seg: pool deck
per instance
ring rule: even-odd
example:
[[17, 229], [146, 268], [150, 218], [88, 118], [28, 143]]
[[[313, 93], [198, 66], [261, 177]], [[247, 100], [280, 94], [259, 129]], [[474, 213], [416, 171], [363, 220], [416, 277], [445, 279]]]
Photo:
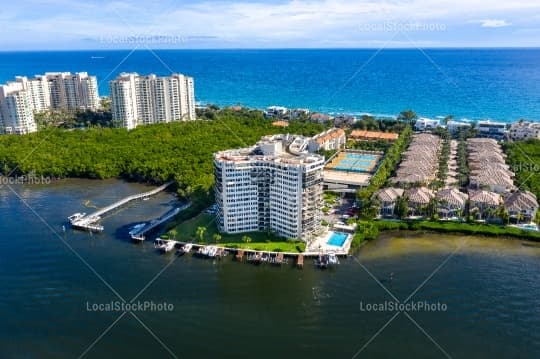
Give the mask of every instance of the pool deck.
[[342, 246], [337, 246], [331, 245], [327, 243], [334, 230], [327, 230], [325, 233], [316, 238], [307, 245], [306, 249], [306, 253], [321, 253], [334, 252], [339, 255], [347, 255], [349, 252], [353, 236], [353, 234], [349, 233], [347, 238]]

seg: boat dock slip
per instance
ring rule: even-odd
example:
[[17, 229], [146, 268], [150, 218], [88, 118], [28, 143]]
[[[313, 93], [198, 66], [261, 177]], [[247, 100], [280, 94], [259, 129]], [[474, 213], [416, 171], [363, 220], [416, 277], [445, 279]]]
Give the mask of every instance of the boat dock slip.
[[303, 268], [304, 260], [304, 258], [302, 254], [299, 254], [297, 257], [297, 267], [299, 268]]
[[154, 229], [160, 225], [168, 221], [177, 215], [181, 211], [186, 209], [190, 207], [192, 203], [188, 203], [180, 207], [177, 207], [167, 212], [158, 218], [153, 220], [141, 227], [130, 233], [131, 238], [136, 241], [145, 241], [145, 234]]
[[238, 250], [236, 253], [236, 257], [235, 257], [237, 261], [241, 261], [243, 260], [244, 252], [243, 250]]
[[147, 198], [156, 194], [164, 190], [174, 183], [174, 181], [170, 181], [150, 191], [133, 195], [126, 197], [89, 215], [77, 213], [69, 217], [68, 218], [73, 228], [76, 229], [97, 232], [101, 232], [104, 228], [102, 225], [96, 224], [105, 214], [114, 210], [130, 202], [135, 200]]

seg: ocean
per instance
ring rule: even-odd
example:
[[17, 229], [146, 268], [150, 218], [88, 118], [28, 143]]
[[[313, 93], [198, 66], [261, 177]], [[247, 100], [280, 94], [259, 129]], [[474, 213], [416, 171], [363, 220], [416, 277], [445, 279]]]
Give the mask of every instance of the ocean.
[[121, 72], [155, 73], [161, 75], [179, 72], [195, 77], [195, 98], [200, 104], [211, 103], [223, 106], [239, 104], [250, 107], [263, 108], [272, 105], [299, 107], [332, 114], [370, 114], [378, 116], [394, 116], [404, 109], [412, 109], [421, 116], [437, 118], [452, 115], [458, 119], [490, 119], [510, 122], [523, 118], [535, 121], [540, 120], [540, 49], [395, 49], [379, 51], [375, 49], [344, 50], [166, 50], [108, 51], [0, 52], [0, 84], [18, 75], [30, 76], [49, 71], [85, 71], [98, 77], [100, 96], [108, 95], [108, 81]]

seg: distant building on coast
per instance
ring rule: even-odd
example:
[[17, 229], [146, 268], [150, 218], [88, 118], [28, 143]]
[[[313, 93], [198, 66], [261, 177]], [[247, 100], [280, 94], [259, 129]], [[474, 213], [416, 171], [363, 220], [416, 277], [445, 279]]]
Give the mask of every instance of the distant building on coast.
[[34, 119], [32, 103], [30, 93], [24, 89], [20, 83], [8, 83], [8, 84], [0, 86], [0, 131], [5, 134], [19, 134], [19, 135], [31, 133], [37, 131], [37, 127]]
[[448, 121], [446, 125], [449, 132], [454, 133], [456, 133], [460, 131], [460, 130], [464, 130], [472, 128], [472, 126], [470, 122], [456, 121], [451, 121]]
[[510, 128], [509, 135], [510, 139], [515, 141], [531, 139], [540, 139], [540, 123], [529, 122], [523, 121], [518, 121], [520, 122], [513, 123]]
[[478, 135], [479, 137], [490, 138], [500, 140], [506, 139], [508, 131], [506, 130], [507, 124], [503, 122], [495, 122], [487, 120], [488, 121], [480, 121], [477, 123]]
[[282, 237], [306, 240], [320, 232], [323, 185], [322, 171], [325, 161], [323, 156], [309, 153], [308, 148], [310, 139], [302, 136], [288, 135], [264, 136], [254, 147], [223, 151], [214, 154], [215, 184], [215, 195], [218, 206], [217, 224], [220, 230], [226, 233], [237, 233], [269, 230]]
[[264, 112], [264, 116], [267, 118], [282, 118], [289, 113], [289, 112], [288, 108], [281, 106], [270, 106], [269, 108], [268, 106]]
[[357, 141], [386, 141], [391, 143], [396, 141], [400, 135], [396, 133], [384, 132], [375, 131], [361, 130], [353, 130], [350, 135], [349, 139]]
[[83, 72], [72, 74], [68, 72], [56, 73], [50, 72], [43, 75], [36, 75], [33, 79], [22, 76], [16, 76], [15, 81], [11, 81], [4, 85], [0, 85], [0, 132], [8, 134], [25, 134], [37, 131], [37, 127], [34, 118], [34, 113], [52, 109], [83, 110], [97, 110], [100, 105], [96, 77]]
[[339, 150], [345, 147], [346, 141], [346, 136], [344, 130], [339, 128], [333, 128], [316, 135], [312, 137], [309, 143], [309, 152], [317, 152], [321, 150], [329, 151], [330, 150]]
[[196, 120], [195, 108], [194, 87], [194, 78], [179, 74], [173, 74], [167, 77], [159, 77], [153, 74], [142, 76], [135, 73], [122, 73], [116, 79], [109, 82], [112, 113], [113, 120], [117, 121], [123, 128], [132, 129], [140, 125], [177, 121]]
[[436, 119], [420, 118], [418, 119], [417, 119], [415, 123], [414, 128], [416, 131], [429, 131], [437, 128], [440, 127], [440, 121]]

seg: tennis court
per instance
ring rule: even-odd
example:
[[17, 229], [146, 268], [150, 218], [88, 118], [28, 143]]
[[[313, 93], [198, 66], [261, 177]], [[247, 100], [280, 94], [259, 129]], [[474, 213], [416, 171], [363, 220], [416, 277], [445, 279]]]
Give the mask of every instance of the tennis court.
[[327, 167], [329, 169], [341, 171], [361, 173], [367, 173], [372, 174], [376, 171], [378, 164], [382, 157], [382, 154], [364, 153], [352, 153], [348, 152], [339, 154]]

